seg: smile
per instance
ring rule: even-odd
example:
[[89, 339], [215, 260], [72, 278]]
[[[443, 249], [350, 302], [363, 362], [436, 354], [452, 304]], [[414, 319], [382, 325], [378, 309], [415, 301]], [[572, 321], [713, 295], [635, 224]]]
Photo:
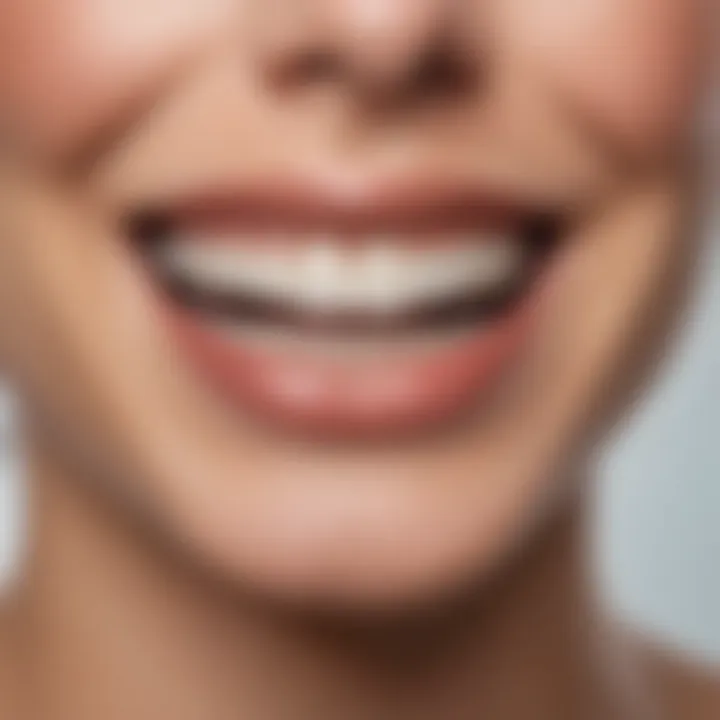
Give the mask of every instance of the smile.
[[282, 426], [325, 435], [371, 436], [404, 433], [444, 422], [476, 406], [485, 392], [493, 387], [518, 355], [532, 326], [533, 300], [559, 234], [559, 221], [549, 213], [462, 189], [436, 189], [386, 192], [350, 199], [319, 192], [218, 193], [184, 199], [134, 213], [130, 230], [154, 282], [173, 337], [192, 368], [226, 403]]

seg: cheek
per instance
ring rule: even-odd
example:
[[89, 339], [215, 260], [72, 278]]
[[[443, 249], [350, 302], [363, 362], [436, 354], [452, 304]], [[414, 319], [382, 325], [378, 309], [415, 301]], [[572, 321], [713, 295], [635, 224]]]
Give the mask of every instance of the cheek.
[[698, 89], [703, 50], [704, 25], [709, 19], [709, 3], [698, 0], [517, 0], [523, 10], [516, 18], [524, 47], [531, 48], [537, 67], [547, 74], [551, 84], [574, 106], [584, 112], [596, 125], [608, 128], [620, 139], [639, 148], [656, 147], [684, 129], [691, 116]]
[[216, 25], [227, 0], [207, 0], [201, 3], [196, 0], [3, 0], [0, 27], [0, 121], [25, 140], [49, 152], [61, 152], [112, 117], [115, 109], [152, 92], [152, 88], [169, 76], [187, 54], [192, 53]]

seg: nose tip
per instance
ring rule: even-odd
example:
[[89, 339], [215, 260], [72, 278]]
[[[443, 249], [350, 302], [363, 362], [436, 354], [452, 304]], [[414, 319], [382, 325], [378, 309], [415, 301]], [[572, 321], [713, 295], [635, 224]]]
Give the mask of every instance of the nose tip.
[[450, 32], [450, 3], [442, 0], [340, 0], [336, 5], [337, 25], [342, 33], [340, 37], [344, 51], [350, 58], [356, 75], [367, 84], [377, 87], [393, 87], [405, 80], [439, 51], [442, 42]]
[[463, 25], [458, 0], [307, 0], [313, 7], [314, 12], [305, 14], [304, 27], [295, 27], [294, 42], [276, 48], [274, 68], [279, 69], [284, 77], [292, 77], [297, 81], [331, 76], [372, 97], [405, 94], [408, 89], [418, 90], [421, 84], [426, 91], [428, 84], [456, 87], [458, 80], [469, 75], [473, 64], [463, 48]]

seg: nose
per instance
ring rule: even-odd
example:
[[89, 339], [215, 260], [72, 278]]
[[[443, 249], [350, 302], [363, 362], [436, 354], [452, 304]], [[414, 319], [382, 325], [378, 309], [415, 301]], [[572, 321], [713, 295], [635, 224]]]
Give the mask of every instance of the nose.
[[273, 79], [296, 87], [326, 81], [339, 82], [356, 95], [375, 100], [422, 95], [432, 92], [455, 91], [476, 75], [475, 50], [466, 40], [467, 20], [464, 16], [468, 3], [463, 0], [284, 0], [282, 12], [272, 12], [273, 1], [257, 0], [260, 6], [265, 5], [262, 61]]

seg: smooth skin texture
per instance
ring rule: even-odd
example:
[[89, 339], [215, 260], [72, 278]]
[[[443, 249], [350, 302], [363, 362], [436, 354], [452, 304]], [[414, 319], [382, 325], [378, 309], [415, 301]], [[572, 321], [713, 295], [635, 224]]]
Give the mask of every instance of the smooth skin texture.
[[[692, 256], [692, 128], [708, 75], [712, 3], [688, 0], [145, 0], [5, 0], [0, 11], [0, 362], [21, 396], [31, 492], [31, 534], [24, 572], [6, 612], [5, 673], [18, 705], [3, 714], [21, 720], [260, 718], [264, 720], [344, 719], [710, 718], [719, 706], [710, 682], [652, 659], [600, 614], [588, 594], [582, 506], [592, 447], [646, 377], [678, 312]], [[220, 178], [250, 186], [270, 178], [304, 174], [359, 186], [392, 178], [467, 178], [573, 214], [532, 351], [496, 401], [459, 426], [431, 438], [376, 447], [295, 442], [232, 413], [188, 371], [154, 310], [150, 289], [120, 222], [127, 208]], [[463, 83], [447, 87], [417, 81], [421, 68], [438, 53]], [[322, 74], [307, 59], [324, 57]]]

